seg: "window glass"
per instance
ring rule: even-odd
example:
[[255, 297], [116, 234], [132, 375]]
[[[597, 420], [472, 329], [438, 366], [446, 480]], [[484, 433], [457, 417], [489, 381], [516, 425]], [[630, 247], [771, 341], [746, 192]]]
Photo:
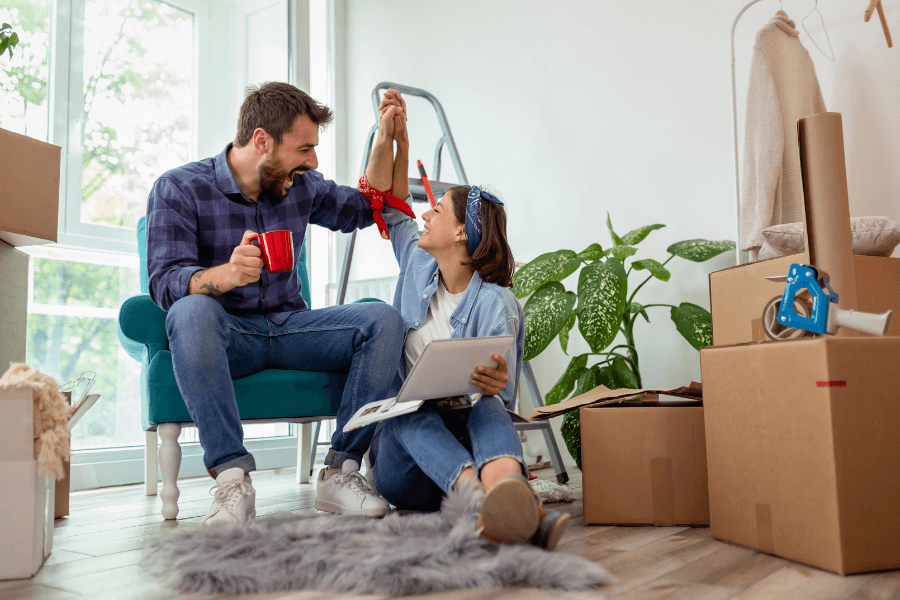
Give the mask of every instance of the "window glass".
[[140, 364], [123, 351], [117, 335], [118, 308], [123, 300], [139, 292], [137, 269], [119, 266], [101, 265], [34, 257], [32, 261], [32, 292], [27, 325], [27, 363], [62, 384], [76, 379], [87, 370], [97, 374], [91, 393], [100, 394], [100, 399], [74, 428], [72, 438], [72, 449], [102, 448], [142, 445], [144, 438], [140, 424]]
[[12, 50], [12, 57], [5, 53], [0, 58], [0, 127], [44, 141], [48, 140], [49, 107], [48, 98], [50, 9], [47, 0], [0, 0], [0, 24], [9, 23], [19, 39], [18, 45]]
[[83, 74], [84, 104], [82, 108], [83, 143], [81, 199], [81, 222], [134, 228], [146, 209], [147, 196], [156, 178], [167, 170], [190, 161], [193, 143], [194, 31], [194, 16], [168, 4], [151, 0], [88, 0], [85, 5]]

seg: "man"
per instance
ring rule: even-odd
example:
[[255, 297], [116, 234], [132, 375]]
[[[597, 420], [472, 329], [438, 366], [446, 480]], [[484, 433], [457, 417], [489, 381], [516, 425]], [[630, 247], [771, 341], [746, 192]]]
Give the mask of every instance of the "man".
[[[337, 185], [316, 172], [318, 131], [334, 118], [331, 110], [287, 83], [269, 83], [250, 89], [241, 107], [236, 138], [220, 155], [171, 170], [157, 180], [148, 198], [147, 223], [149, 287], [152, 300], [167, 312], [166, 324], [176, 381], [200, 436], [205, 465], [218, 484], [213, 505], [203, 523], [244, 521], [255, 516], [255, 494], [248, 474], [255, 469], [254, 457], [245, 449], [232, 380], [269, 368], [346, 372], [348, 377], [337, 416], [337, 427], [317, 485], [316, 508], [336, 513], [384, 516], [390, 508], [358, 471], [375, 429], [371, 426], [344, 433], [343, 426], [361, 405], [387, 397], [399, 363], [404, 336], [402, 317], [387, 303], [364, 303], [310, 310], [302, 299], [297, 271], [270, 274], [263, 266], [260, 249], [248, 241], [256, 233], [289, 228], [298, 257], [309, 222], [347, 233], [374, 223], [370, 202], [354, 188]], [[374, 189], [389, 189], [392, 179], [392, 144], [378, 144], [365, 175]], [[395, 122], [402, 124], [406, 106], [397, 91], [389, 90], [382, 105], [379, 135], [392, 140]]]

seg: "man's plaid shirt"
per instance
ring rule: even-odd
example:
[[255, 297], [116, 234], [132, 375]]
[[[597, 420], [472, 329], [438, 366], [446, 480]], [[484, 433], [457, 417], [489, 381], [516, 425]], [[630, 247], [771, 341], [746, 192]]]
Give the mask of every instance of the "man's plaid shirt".
[[[189, 293], [190, 278], [196, 271], [227, 263], [246, 230], [261, 232], [288, 228], [293, 234], [295, 257], [299, 258], [308, 224], [312, 223], [345, 233], [373, 224], [372, 211], [368, 200], [354, 188], [334, 184], [316, 171], [309, 171], [295, 178], [289, 195], [278, 202], [264, 191], [256, 202], [243, 196], [225, 159], [230, 144], [221, 154], [168, 171], [157, 180], [149, 195], [146, 221], [149, 288], [152, 300], [164, 310]], [[258, 281], [232, 290], [215, 299], [231, 314], [262, 314], [278, 325], [290, 314], [308, 308], [301, 295], [301, 282], [296, 271], [271, 274], [264, 268]]]

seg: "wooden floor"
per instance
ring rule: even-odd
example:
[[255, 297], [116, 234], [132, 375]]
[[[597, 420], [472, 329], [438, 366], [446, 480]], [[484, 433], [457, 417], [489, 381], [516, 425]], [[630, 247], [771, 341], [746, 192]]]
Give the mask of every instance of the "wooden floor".
[[[540, 598], [693, 599], [777, 599], [856, 600], [900, 598], [900, 571], [844, 577], [713, 540], [708, 528], [673, 528], [585, 526], [581, 518], [574, 518], [557, 551], [571, 553], [601, 564], [618, 578], [616, 584], [587, 592], [564, 594], [545, 590], [514, 588], [434, 594], [414, 598], [479, 600]], [[179, 520], [164, 522], [159, 514], [160, 500], [144, 496], [141, 484], [71, 494], [71, 516], [56, 521], [54, 551], [34, 579], [0, 582], [0, 600], [35, 598], [52, 600], [85, 597], [95, 600], [154, 600], [168, 598], [230, 598], [282, 600], [309, 600], [362, 597], [303, 592], [233, 596], [188, 596], [162, 589], [144, 571], [140, 563], [142, 547], [171, 528], [197, 527], [210, 505], [210, 478], [182, 480]], [[313, 511], [315, 483], [295, 485], [293, 468], [254, 473], [258, 517], [281, 511]], [[581, 489], [581, 475], [576, 471], [568, 485], [574, 490]], [[551, 480], [553, 472], [545, 469], [536, 474]]]

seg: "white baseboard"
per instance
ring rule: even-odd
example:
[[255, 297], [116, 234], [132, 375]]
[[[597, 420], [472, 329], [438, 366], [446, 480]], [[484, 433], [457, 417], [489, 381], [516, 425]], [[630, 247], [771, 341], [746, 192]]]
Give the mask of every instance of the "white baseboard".
[[[70, 490], [75, 491], [92, 489], [117, 485], [140, 483], [144, 482], [144, 447], [73, 452], [70, 481]], [[253, 454], [258, 470], [296, 466], [297, 460], [297, 437], [280, 437], [245, 441], [245, 447]], [[198, 477], [208, 474], [202, 460], [202, 450], [199, 443], [182, 443], [182, 461], [178, 478]]]

